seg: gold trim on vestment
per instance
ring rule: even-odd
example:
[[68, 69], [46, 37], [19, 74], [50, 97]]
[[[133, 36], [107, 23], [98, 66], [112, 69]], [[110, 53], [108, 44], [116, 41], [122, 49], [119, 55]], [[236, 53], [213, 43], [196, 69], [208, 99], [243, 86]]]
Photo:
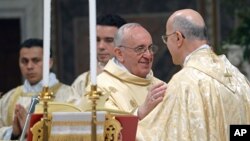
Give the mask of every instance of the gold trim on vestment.
[[[91, 125], [91, 121], [52, 121], [52, 127], [55, 126], [82, 126]], [[102, 122], [97, 121], [96, 124], [99, 125], [104, 125], [105, 122], [104, 121]]]
[[[49, 139], [49, 141], [91, 141], [91, 134], [74, 134], [66, 135], [62, 134], [58, 134], [56, 135], [51, 135]], [[104, 141], [104, 139], [103, 134], [98, 134], [97, 137], [97, 141]]]
[[7, 125], [10, 125], [8, 126], [12, 125], [13, 115], [15, 111], [13, 110], [16, 108], [14, 108], [16, 104], [17, 100], [23, 91], [21, 89], [22, 86], [18, 86], [15, 91], [12, 95], [9, 101], [9, 106], [8, 106], [9, 108], [7, 118]]
[[150, 85], [151, 81], [150, 83], [150, 80], [146, 80], [145, 78], [145, 82], [137, 82], [129, 81], [125, 79], [120, 79], [122, 78], [118, 77], [115, 75], [111, 73], [106, 70], [103, 70], [103, 71], [116, 78], [121, 81], [122, 81], [133, 84], [141, 86], [146, 86]]
[[86, 80], [84, 85], [85, 85], [86, 88], [90, 83], [90, 71], [88, 71], [86, 75]]

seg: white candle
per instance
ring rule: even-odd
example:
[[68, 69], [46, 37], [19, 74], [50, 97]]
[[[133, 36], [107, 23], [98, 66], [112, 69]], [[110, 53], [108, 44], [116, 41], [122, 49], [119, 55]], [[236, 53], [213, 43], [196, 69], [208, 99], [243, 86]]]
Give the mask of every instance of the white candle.
[[44, 17], [43, 22], [44, 20], [43, 31], [44, 29], [43, 36], [43, 85], [44, 87], [48, 87], [49, 81], [49, 67], [50, 51], [50, 25], [51, 19], [51, 0], [44, 0]]
[[89, 0], [89, 28], [90, 36], [89, 34], [90, 38], [90, 69], [91, 81], [92, 85], [96, 85], [97, 81], [96, 83], [97, 69], [97, 59], [96, 42], [96, 0]]

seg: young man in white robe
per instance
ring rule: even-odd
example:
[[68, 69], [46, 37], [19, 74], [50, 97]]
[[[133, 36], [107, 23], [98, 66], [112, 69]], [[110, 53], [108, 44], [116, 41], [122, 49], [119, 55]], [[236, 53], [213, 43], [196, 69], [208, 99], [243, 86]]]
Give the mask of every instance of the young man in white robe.
[[[23, 42], [20, 47], [19, 56], [19, 65], [23, 78], [24, 76], [24, 81], [23, 85], [14, 88], [5, 94], [3, 96], [0, 100], [0, 139], [9, 140], [15, 140], [19, 139], [23, 129], [26, 118], [27, 112], [31, 103], [32, 97], [36, 97], [42, 92], [43, 86], [42, 78], [43, 72], [43, 41], [40, 39], [35, 39], [31, 38], [33, 39], [28, 39]], [[53, 92], [54, 97], [53, 101], [62, 102], [74, 102], [78, 97], [78, 95], [74, 93], [73, 89], [69, 86], [62, 83], [57, 79], [54, 73], [50, 72], [49, 77], [49, 90]], [[52, 53], [51, 53], [49, 66], [51, 68], [53, 64]]]

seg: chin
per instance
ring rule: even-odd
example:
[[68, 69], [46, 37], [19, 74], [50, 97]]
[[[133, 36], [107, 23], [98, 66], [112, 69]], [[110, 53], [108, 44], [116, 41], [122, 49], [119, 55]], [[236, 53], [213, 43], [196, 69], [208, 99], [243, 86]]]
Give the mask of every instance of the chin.
[[104, 63], [109, 61], [109, 58], [101, 58], [103, 59], [99, 59], [98, 62]]
[[34, 85], [38, 83], [39, 81], [32, 80], [28, 80], [31, 85]]
[[144, 72], [141, 76], [142, 78], [146, 78], [146, 77], [149, 73], [151, 71], [146, 71], [148, 72]]

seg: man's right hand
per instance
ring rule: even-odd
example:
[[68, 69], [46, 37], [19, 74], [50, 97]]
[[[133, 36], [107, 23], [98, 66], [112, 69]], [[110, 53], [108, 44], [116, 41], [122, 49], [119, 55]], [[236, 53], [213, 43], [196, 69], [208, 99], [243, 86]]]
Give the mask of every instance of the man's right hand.
[[15, 111], [14, 119], [12, 125], [13, 132], [12, 130], [12, 135], [16, 137], [21, 135], [22, 131], [22, 128], [20, 127], [19, 120], [17, 114], [18, 116], [18, 109], [16, 104]]
[[162, 83], [157, 84], [151, 87], [145, 101], [138, 109], [138, 116], [140, 120], [142, 119], [156, 107], [163, 99], [167, 88], [166, 84], [162, 82]]

